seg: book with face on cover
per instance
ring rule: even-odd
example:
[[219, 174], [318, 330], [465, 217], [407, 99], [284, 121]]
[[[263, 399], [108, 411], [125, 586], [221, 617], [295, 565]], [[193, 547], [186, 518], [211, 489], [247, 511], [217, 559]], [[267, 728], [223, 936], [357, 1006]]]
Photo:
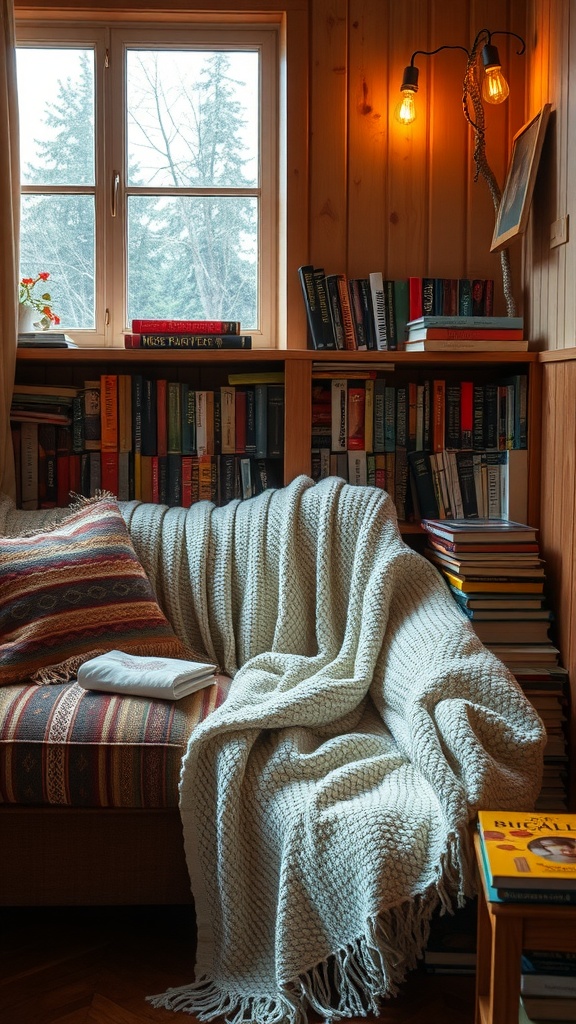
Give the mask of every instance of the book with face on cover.
[[213, 683], [215, 679], [216, 666], [212, 664], [170, 658], [137, 656], [114, 650], [91, 659], [80, 666], [77, 675], [79, 685], [87, 689], [131, 695], [176, 700]]
[[536, 812], [494, 811], [479, 810], [478, 815], [478, 828], [489, 884], [496, 888], [576, 890], [576, 814], [560, 812], [553, 814], [541, 814]]

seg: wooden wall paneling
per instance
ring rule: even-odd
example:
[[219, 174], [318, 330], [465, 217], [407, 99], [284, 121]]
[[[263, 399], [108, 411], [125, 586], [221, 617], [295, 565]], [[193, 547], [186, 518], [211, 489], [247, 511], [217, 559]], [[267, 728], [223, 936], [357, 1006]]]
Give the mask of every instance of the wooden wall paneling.
[[[489, 186], [481, 174], [474, 180], [476, 169], [473, 157], [476, 133], [468, 126], [466, 139], [467, 149], [466, 197], [466, 259], [464, 276], [471, 278], [492, 278], [495, 283], [494, 307], [495, 313], [504, 315], [506, 310], [503, 294], [501, 263], [499, 254], [491, 254], [490, 250], [496, 214], [496, 210]], [[509, 105], [508, 101], [499, 105], [484, 103], [486, 157], [501, 190], [505, 179], [507, 163], [509, 127], [508, 123]], [[507, 4], [497, 0], [474, 0], [470, 5], [469, 37], [466, 45], [470, 48], [476, 35], [483, 27], [494, 33], [502, 29], [508, 30]], [[511, 60], [521, 58], [509, 58], [507, 36], [496, 35], [493, 41], [499, 51], [503, 66], [503, 72], [509, 81], [509, 69]], [[478, 78], [481, 85], [483, 77], [480, 46]]]
[[[461, 110], [462, 85], [466, 63], [466, 54], [458, 50], [445, 50], [432, 56], [420, 58], [420, 78], [426, 77], [430, 85], [428, 116], [430, 125], [429, 222], [427, 272], [430, 276], [447, 277], [459, 277], [465, 264], [467, 228], [467, 178], [470, 173], [467, 142], [468, 127]], [[467, 5], [433, 4], [429, 50], [447, 44], [468, 46], [470, 30]]]
[[413, 0], [411, 4], [393, 3], [389, 4], [388, 51], [388, 164], [386, 177], [387, 195], [387, 228], [385, 264], [381, 269], [391, 278], [423, 276], [427, 273], [428, 227], [428, 153], [429, 123], [427, 112], [429, 90], [427, 58], [423, 58], [417, 96], [417, 116], [412, 125], [403, 127], [395, 119], [394, 112], [400, 98], [403, 70], [409, 65], [412, 54], [416, 49], [430, 49], [429, 40], [430, 4], [425, 0]]
[[[369, 0], [349, 0], [348, 188], [348, 273], [350, 277], [366, 277], [371, 271], [383, 269], [383, 249], [386, 237], [385, 185], [387, 172], [386, 156], [388, 133], [387, 115], [388, 111], [386, 71], [387, 37], [387, 3], [375, 4]], [[358, 225], [363, 225], [363, 230], [357, 230]]]
[[[505, 172], [506, 173], [512, 149], [512, 142], [514, 135], [526, 121], [526, 100], [527, 88], [526, 83], [529, 66], [528, 52], [530, 44], [527, 20], [527, 6], [525, 0], [508, 0], [508, 23], [503, 27], [519, 35], [525, 40], [526, 49], [523, 55], [517, 54], [521, 44], [513, 37], [498, 37], [503, 46], [502, 56], [506, 58], [506, 74], [510, 87], [510, 95], [504, 106], [508, 118], [505, 146]], [[523, 246], [520, 239], [509, 250], [509, 255], [512, 278], [512, 287], [518, 314], [526, 314], [523, 286]], [[505, 182], [505, 173], [500, 182], [503, 189]]]
[[564, 83], [567, 88], [567, 93], [563, 93], [562, 101], [564, 105], [562, 115], [565, 131], [564, 135], [566, 148], [565, 153], [566, 172], [564, 201], [565, 205], [564, 212], [569, 216], [568, 231], [569, 242], [563, 246], [565, 263], [564, 290], [562, 301], [564, 313], [564, 327], [562, 344], [567, 347], [576, 346], [576, 290], [574, 286], [576, 279], [576, 136], [572, 128], [576, 122], [576, 90], [569, 85], [576, 81], [576, 16], [566, 0], [563, 5], [565, 15], [564, 23], [567, 40], [567, 47], [563, 54], [565, 63], [562, 70]]
[[348, 36], [347, 0], [314, 0], [310, 5], [311, 29], [311, 66], [310, 167], [311, 171], [309, 241], [310, 262], [317, 266], [323, 266], [327, 273], [346, 272], [348, 239], [347, 234], [347, 151]]
[[279, 335], [279, 347], [306, 347], [307, 331], [306, 316], [296, 267], [306, 262], [309, 246], [308, 231], [310, 194], [309, 169], [309, 27], [308, 0], [302, 0], [300, 4], [290, 1], [286, 8], [283, 24], [282, 43], [289, 73], [283, 77], [282, 88], [287, 91], [283, 101], [287, 114], [286, 146], [291, 159], [286, 168], [285, 179], [281, 181], [280, 236], [285, 235], [285, 248], [280, 255], [281, 269], [286, 279], [285, 301], [280, 295], [279, 323], [286, 326], [286, 336]]

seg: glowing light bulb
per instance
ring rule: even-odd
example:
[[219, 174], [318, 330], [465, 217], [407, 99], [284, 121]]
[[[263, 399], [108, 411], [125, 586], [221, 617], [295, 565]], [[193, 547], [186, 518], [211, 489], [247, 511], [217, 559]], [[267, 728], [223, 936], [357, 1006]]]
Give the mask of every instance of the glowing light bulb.
[[402, 90], [402, 98], [396, 107], [395, 112], [395, 117], [398, 122], [403, 125], [407, 125], [413, 123], [416, 118], [416, 113], [415, 96], [414, 91], [410, 89]]
[[501, 71], [501, 67], [497, 65], [486, 67], [482, 91], [483, 98], [487, 103], [498, 104], [503, 102], [507, 99], [510, 90], [507, 82]]

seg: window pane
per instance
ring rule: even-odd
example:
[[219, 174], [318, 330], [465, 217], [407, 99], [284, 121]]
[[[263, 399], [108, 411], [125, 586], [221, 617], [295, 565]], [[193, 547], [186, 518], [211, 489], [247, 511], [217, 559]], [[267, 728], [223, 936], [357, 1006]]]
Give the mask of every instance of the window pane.
[[17, 68], [20, 132], [21, 181], [25, 184], [76, 185], [93, 185], [95, 180], [94, 159], [94, 53], [92, 49], [19, 47], [17, 51]]
[[135, 318], [186, 318], [239, 320], [245, 330], [257, 328], [257, 266], [258, 204], [256, 199], [247, 197], [172, 197], [130, 196], [128, 200], [128, 322]]
[[74, 328], [95, 329], [95, 233], [94, 200], [92, 196], [65, 195], [37, 196], [23, 195], [22, 199], [21, 220], [21, 276], [36, 277], [39, 272], [48, 272], [50, 277], [47, 289], [52, 297], [52, 309], [60, 319], [60, 329]]
[[258, 128], [259, 56], [257, 52], [217, 51], [158, 51], [129, 49], [127, 53], [127, 101], [128, 117], [127, 176], [129, 184], [151, 187], [252, 187], [257, 186], [259, 173]]

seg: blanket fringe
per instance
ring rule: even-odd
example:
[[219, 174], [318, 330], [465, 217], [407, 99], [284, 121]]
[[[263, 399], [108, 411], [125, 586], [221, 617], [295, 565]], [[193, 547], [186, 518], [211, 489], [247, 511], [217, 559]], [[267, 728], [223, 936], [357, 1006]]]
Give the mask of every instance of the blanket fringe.
[[192, 1014], [202, 1021], [210, 1021], [216, 1018], [223, 1018], [230, 1024], [246, 1024], [257, 1021], [261, 1024], [306, 1024], [306, 1016], [305, 1009], [280, 996], [275, 997], [261, 996], [243, 996], [225, 992], [214, 982], [204, 976], [198, 981], [182, 987], [169, 989], [163, 994], [147, 997], [147, 1001], [156, 1008], [160, 1008]]
[[153, 1006], [191, 1014], [203, 1022], [223, 1017], [228, 1024], [307, 1024], [307, 1011], [312, 1010], [328, 1021], [380, 1014], [380, 1000], [396, 996], [409, 971], [415, 968], [427, 941], [432, 912], [439, 905], [445, 910], [453, 909], [447, 891], [441, 895], [436, 885], [429, 893], [389, 910], [368, 920], [365, 934], [313, 967], [288, 987], [279, 990], [277, 996], [250, 996], [223, 990], [219, 983], [207, 976], [181, 988], [172, 988], [159, 995], [146, 997]]

